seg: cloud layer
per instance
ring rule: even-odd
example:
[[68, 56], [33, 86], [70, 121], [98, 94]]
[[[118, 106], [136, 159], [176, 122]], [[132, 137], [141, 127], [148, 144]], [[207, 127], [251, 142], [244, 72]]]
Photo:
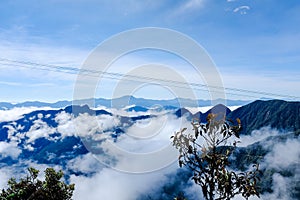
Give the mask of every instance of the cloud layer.
[[[5, 181], [14, 174], [21, 175], [20, 170], [26, 166], [34, 166], [42, 171], [49, 166], [53, 166], [57, 169], [63, 168], [70, 177], [70, 181], [76, 184], [74, 199], [83, 199], [87, 197], [94, 199], [130, 200], [139, 198], [146, 195], [150, 198], [160, 198], [158, 194], [170, 197], [163, 188], [174, 183], [178, 184], [176, 188], [182, 190], [189, 199], [202, 199], [200, 187], [196, 185], [189, 179], [182, 179], [178, 171], [177, 156], [173, 157], [162, 152], [170, 146], [170, 136], [183, 127], [188, 127], [188, 132], [192, 132], [190, 122], [184, 118], [178, 118], [174, 115], [165, 111], [153, 113], [142, 112], [138, 113], [127, 112], [123, 110], [119, 111], [127, 120], [126, 124], [116, 109], [113, 115], [104, 115], [92, 116], [86, 113], [74, 116], [62, 110], [57, 110], [55, 115], [37, 112], [27, 120], [33, 123], [27, 129], [13, 120], [6, 125], [9, 140], [0, 142], [0, 150], [1, 158], [10, 158], [14, 160], [18, 159], [23, 150], [28, 150], [34, 153], [36, 141], [41, 138], [54, 142], [61, 141], [69, 137], [91, 138], [96, 146], [102, 150], [102, 157], [97, 153], [86, 153], [77, 155], [65, 161], [65, 166], [43, 164], [33, 160], [20, 159], [18, 163], [8, 167], [2, 167], [0, 171], [1, 181], [0, 186], [5, 187]], [[291, 134], [266, 127], [254, 131], [249, 135], [241, 135], [239, 146], [244, 147], [258, 143], [269, 152], [260, 161], [261, 170], [270, 170], [274, 172], [271, 176], [270, 186], [273, 192], [262, 194], [262, 199], [290, 199], [294, 198], [296, 188], [299, 181], [300, 142], [298, 138], [288, 137], [282, 137]], [[15, 109], [4, 112], [7, 119], [16, 120], [23, 119], [24, 114], [36, 109]], [[134, 121], [128, 121], [127, 117], [133, 114], [140, 116], [154, 115], [150, 118], [144, 118]], [[117, 127], [122, 128], [123, 132], [116, 138], [112, 137]], [[112, 144], [125, 154], [120, 154], [108, 145]], [[81, 146], [77, 144], [72, 147], [74, 152]], [[50, 160], [55, 154], [47, 153]], [[59, 159], [66, 159], [67, 154], [63, 155]], [[149, 159], [145, 159], [152, 154], [156, 156]], [[132, 173], [121, 172], [130, 169]], [[53, 124], [49, 124], [49, 119], [53, 120]], [[144, 169], [148, 173], [142, 173]], [[234, 199], [241, 199], [239, 196]]]

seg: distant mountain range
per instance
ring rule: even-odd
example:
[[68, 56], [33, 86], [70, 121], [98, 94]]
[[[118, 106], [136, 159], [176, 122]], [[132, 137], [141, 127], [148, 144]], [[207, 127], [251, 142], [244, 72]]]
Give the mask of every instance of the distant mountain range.
[[[123, 108], [129, 105], [133, 105], [150, 108], [151, 107], [164, 106], [175, 107], [180, 108], [184, 106], [199, 107], [207, 106], [211, 106], [212, 102], [209, 100], [194, 100], [181, 98], [177, 98], [168, 100], [155, 100], [151, 99], [137, 98], [133, 96], [123, 96], [123, 97], [112, 99], [108, 99], [100, 98], [80, 100], [70, 101], [64, 100], [66, 101], [60, 101], [53, 103], [49, 103], [37, 101], [28, 101], [20, 103], [13, 104], [8, 102], [0, 102], [0, 110], [9, 109], [16, 107], [41, 107], [62, 108], [71, 105], [82, 105], [88, 102], [95, 105], [95, 107], [103, 106], [108, 108], [112, 107], [119, 108]], [[240, 106], [249, 103], [249, 101], [237, 100], [224, 100], [220, 99], [213, 102], [226, 102], [226, 106]]]
[[[201, 122], [206, 122], [206, 118], [209, 113], [226, 113], [227, 118], [233, 119], [240, 118], [242, 123], [243, 129], [242, 134], [251, 134], [251, 131], [259, 129], [268, 126], [282, 130], [291, 131], [297, 134], [300, 132], [300, 102], [289, 102], [278, 100], [263, 101], [258, 100], [232, 111], [225, 106], [220, 104], [216, 106], [204, 113], [198, 112], [193, 114], [188, 110], [184, 108], [167, 107], [168, 113], [177, 116], [178, 118], [185, 117], [189, 120], [196, 119], [200, 119]], [[39, 120], [49, 127], [55, 128], [59, 125], [56, 118], [58, 114], [65, 113], [76, 116], [85, 113], [89, 115], [104, 116], [112, 116], [113, 114], [104, 110], [94, 110], [85, 105], [86, 106], [70, 106], [57, 110], [39, 110], [23, 115], [23, 117], [15, 121], [0, 122], [0, 141], [10, 141], [10, 139], [14, 134], [21, 135], [19, 134], [30, 132], [36, 124], [35, 123]], [[33, 150], [27, 149], [23, 149], [22, 153], [20, 156], [24, 158], [31, 158], [35, 160], [39, 160], [43, 163], [46, 162], [47, 154], [51, 153], [56, 154], [55, 158], [59, 158], [61, 153], [69, 152], [68, 154], [70, 159], [78, 154], [86, 153], [86, 150], [81, 143], [79, 138], [73, 136], [60, 138], [61, 133], [56, 130], [56, 132], [51, 133], [48, 138], [38, 138], [33, 144]], [[127, 111], [144, 112], [146, 113], [131, 117], [125, 116], [116, 116], [120, 121], [120, 125], [112, 129], [107, 131], [111, 132], [111, 138], [117, 138], [119, 134], [125, 133], [125, 130], [137, 121], [158, 116], [147, 114], [148, 108], [139, 106], [135, 106], [127, 109]], [[18, 136], [20, 143], [17, 145], [22, 148], [27, 143], [28, 137], [22, 137]], [[75, 153], [72, 148], [75, 144], [79, 144], [80, 148], [77, 148]], [[52, 159], [47, 162], [55, 163], [59, 160]], [[62, 143], [59, 146], [57, 142]], [[40, 127], [36, 127], [37, 131]]]

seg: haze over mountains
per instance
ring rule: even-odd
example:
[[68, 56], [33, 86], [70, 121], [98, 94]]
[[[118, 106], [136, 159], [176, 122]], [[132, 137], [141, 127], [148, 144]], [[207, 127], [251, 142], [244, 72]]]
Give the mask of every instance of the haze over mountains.
[[[103, 106], [108, 107], [123, 108], [128, 105], [136, 105], [149, 108], [157, 105], [162, 106], [170, 106], [179, 108], [183, 106], [180, 105], [189, 106], [194, 106], [196, 105], [200, 107], [205, 106], [211, 106], [212, 104], [211, 100], [195, 100], [179, 98], [176, 98], [168, 100], [157, 100], [151, 99], [137, 98], [133, 96], [123, 96], [123, 97], [112, 99], [99, 98], [70, 101], [64, 100], [66, 101], [58, 101], [54, 103], [50, 103], [37, 101], [29, 101], [18, 103], [0, 102], [0, 110], [6, 109], [10, 109], [16, 107], [45, 107], [60, 108], [65, 107], [71, 105], [79, 105], [84, 104], [87, 102], [91, 102], [96, 107]], [[219, 99], [214, 102], [226, 102], [226, 106], [230, 106], [244, 105], [250, 102], [249, 101], [237, 100], [225, 100]]]
[[[114, 158], [107, 151], [106, 141], [109, 141], [130, 152], [141, 153], [152, 152], [170, 144], [170, 135], [184, 127], [190, 128], [190, 121], [196, 118], [205, 123], [207, 115], [212, 112], [217, 113], [226, 112], [228, 118], [232, 119], [241, 118], [243, 128], [240, 147], [236, 153], [232, 155], [232, 168], [239, 170], [247, 169], [254, 162], [260, 162], [263, 173], [261, 185], [263, 194], [261, 199], [300, 199], [299, 174], [300, 143], [299, 139], [300, 125], [300, 102], [288, 102], [280, 100], [256, 101], [240, 107], [232, 111], [224, 105], [218, 105], [205, 112], [192, 113], [189, 109], [178, 107], [175, 101], [168, 102], [164, 100], [145, 100], [133, 98], [133, 106], [122, 108], [110, 107], [110, 102], [102, 99], [98, 101], [97, 108], [93, 109], [85, 105], [76, 105], [57, 108], [59, 104], [44, 104], [37, 102], [14, 105], [12, 109], [6, 108], [0, 112], [0, 173], [4, 177], [0, 184], [1, 188], [5, 186], [5, 181], [12, 175], [20, 175], [27, 166], [35, 166], [42, 170], [46, 166], [52, 166], [62, 169], [66, 172], [66, 179], [76, 184], [75, 199], [98, 199], [100, 195], [105, 199], [136, 199], [140, 200], [153, 199], [172, 199], [176, 194], [183, 192], [190, 200], [202, 198], [199, 190], [190, 179], [191, 172], [184, 169], [178, 169], [177, 161], [160, 170], [146, 174], [132, 175], [116, 171], [95, 159], [94, 155], [99, 154], [103, 155], [113, 166], [124, 167], [131, 164]], [[18, 107], [22, 106], [46, 106], [49, 108], [35, 108], [21, 111]], [[145, 134], [145, 139], [134, 139], [139, 134]], [[150, 163], [139, 163], [144, 166]], [[110, 192], [113, 186], [115, 192]], [[157, 132], [151, 136], [153, 131]], [[5, 104], [1, 104], [3, 109]]]

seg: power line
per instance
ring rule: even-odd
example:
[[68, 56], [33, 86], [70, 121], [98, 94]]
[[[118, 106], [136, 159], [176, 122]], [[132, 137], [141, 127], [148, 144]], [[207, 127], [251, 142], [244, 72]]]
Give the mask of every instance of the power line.
[[[142, 77], [117, 73], [105, 72], [98, 70], [94, 70], [80, 69], [72, 67], [65, 67], [54, 65], [36, 63], [24, 61], [19, 61], [0, 58], [0, 61], [4, 61], [14, 63], [16, 64], [12, 64], [14, 65], [5, 63], [5, 65], [7, 65], [27, 68], [34, 69], [50, 71], [66, 73], [71, 74], [76, 74], [80, 73], [83, 75], [91, 76], [95, 77], [99, 77], [100, 74], [104, 75], [106, 78], [113, 79], [119, 79], [117, 80], [121, 79], [115, 77], [120, 77], [125, 78], [128, 80], [133, 81], [144, 82], [144, 80], [157, 81], [169, 83], [174, 84], [172, 85], [176, 87], [181, 87], [183, 86], [174, 85], [175, 84], [190, 86], [192, 86], [197, 87], [193, 89], [195, 89], [205, 91], [209, 91], [207, 88], [207, 85], [203, 84], [193, 83], [187, 83], [178, 81], [170, 80], [165, 80], [149, 77]], [[277, 94], [258, 91], [254, 91], [235, 88], [229, 88], [213, 86], [209, 86], [215, 89], [224, 90], [230, 90], [232, 91], [252, 93], [261, 94], [269, 96], [273, 96], [289, 98], [300, 98], [296, 96], [284, 95]], [[255, 97], [257, 96], [250, 95], [231, 93], [226, 92], [228, 94], [240, 96]], [[203, 87], [207, 89], [202, 89], [201, 89], [198, 87]], [[189, 87], [182, 87], [185, 88], [191, 88]], [[15, 65], [17, 64], [23, 64], [21, 65]], [[47, 67], [45, 68], [39, 68], [41, 67]], [[219, 91], [214, 91], [217, 92], [221, 92]], [[99, 75], [95, 75], [95, 74], [99, 74]]]
[[[63, 73], [72, 74], [79, 74], [76, 72], [77, 73], [73, 72], [74, 73], [70, 72], [62, 71], [53, 70], [45, 68], [46, 69], [42, 68], [31, 67], [14, 64], [4, 64], [7, 66], [18, 67], [30, 69], [34, 69], [47, 71]], [[237, 96], [250, 97], [257, 98], [257, 96], [251, 95], [242, 94], [238, 94], [230, 92], [225, 93], [228, 94]], [[195, 90], [209, 92], [207, 91], [221, 93], [221, 91], [215, 90], [211, 90], [198, 88], [192, 87]], [[106, 78], [114, 80], [120, 80], [120, 78], [109, 76], [108, 76], [104, 74], [103, 78]], [[130, 79], [125, 77], [125, 80], [131, 81], [144, 83], [146, 81], [140, 80], [136, 80]], [[177, 85], [173, 85], [175, 87], [180, 88], [187, 89], [191, 89], [191, 87], [186, 87]], [[100, 77], [93, 74], [86, 74], [86, 76], [96, 77]], [[173, 86], [171, 85], [169, 85], [169, 86]]]
[[[71, 67], [65, 67], [56, 65], [48, 64], [44, 64], [32, 62], [24, 61], [12, 60], [4, 58], [0, 58], [0, 64], [8, 66], [12, 66], [32, 69], [41, 70], [51, 71], [55, 72], [71, 74], [79, 74], [94, 77], [99, 77], [101, 74], [105, 78], [117, 80], [123, 79], [131, 81], [142, 82], [148, 81], [168, 83], [171, 86], [190, 89], [191, 87], [196, 90], [205, 91], [210, 91], [207, 85], [198, 83], [188, 82], [184, 82], [173, 80], [165, 80], [157, 78], [142, 76], [130, 75], [119, 73], [100, 71], [102, 70], [82, 69]], [[213, 88], [213, 92], [223, 92], [219, 90], [227, 90], [226, 94], [249, 97], [258, 97], [253, 95], [248, 95], [251, 94], [261, 95], [275, 97], [280, 97], [292, 99], [300, 99], [300, 97], [291, 95], [285, 95], [267, 92], [242, 89], [238, 88], [223, 87], [210, 85], [209, 88]], [[247, 93], [249, 94], [238, 94], [240, 93]]]

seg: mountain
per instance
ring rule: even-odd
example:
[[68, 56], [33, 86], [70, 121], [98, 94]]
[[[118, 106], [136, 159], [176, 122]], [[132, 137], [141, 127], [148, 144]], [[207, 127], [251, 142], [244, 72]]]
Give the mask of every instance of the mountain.
[[0, 110], [4, 110], [13, 108], [15, 106], [13, 104], [6, 102], [0, 102]]
[[256, 101], [241, 107], [235, 110], [227, 115], [228, 118], [233, 119], [240, 118], [243, 126], [242, 134], [250, 134], [254, 130], [258, 129], [265, 126], [269, 126], [273, 128], [290, 131], [300, 131], [300, 102], [289, 102], [281, 100], [270, 100], [266, 101], [258, 100]]
[[200, 111], [194, 114], [191, 113], [188, 109], [184, 108], [177, 109], [174, 114], [178, 117], [182, 117], [183, 116], [187, 117], [188, 120], [191, 120], [196, 119], [203, 123], [206, 123], [207, 119], [207, 117], [210, 113], [217, 114], [221, 117], [221, 116], [225, 116], [232, 112], [231, 111], [231, 110], [225, 106], [221, 104], [218, 104], [213, 107], [206, 112], [204, 113], [200, 112]]
[[267, 126], [281, 130], [292, 131], [299, 134], [300, 132], [300, 102], [289, 102], [281, 100], [257, 100], [232, 111], [224, 105], [220, 104], [216, 105], [211, 109], [204, 113], [199, 112], [192, 114], [188, 109], [182, 108], [176, 110], [175, 115], [178, 117], [186, 116], [189, 120], [196, 119], [200, 119], [201, 122], [205, 123], [208, 114], [211, 113], [218, 114], [222, 114], [226, 113], [227, 118], [234, 120], [238, 118], [241, 120], [243, 129], [242, 128], [241, 134], [251, 134], [252, 131]]
[[185, 116], [189, 119], [191, 119], [193, 117], [192, 113], [187, 109], [185, 108], [181, 108], [175, 111], [177, 112], [173, 113], [179, 118], [183, 116]]
[[[15, 121], [10, 121], [0, 122], [0, 142], [9, 146], [8, 144], [12, 144], [16, 145], [13, 149], [17, 151], [21, 150], [21, 151], [17, 158], [20, 159], [28, 159], [33, 160], [38, 163], [51, 164], [58, 164], [64, 166], [68, 161], [77, 157], [77, 156], [86, 154], [89, 151], [85, 148], [84, 141], [84, 134], [87, 134], [85, 130], [88, 131], [94, 127], [86, 127], [83, 132], [78, 134], [83, 134], [80, 138], [73, 126], [69, 123], [73, 118], [81, 120], [82, 126], [88, 124], [92, 120], [96, 120], [91, 117], [98, 117], [103, 120], [108, 118], [107, 123], [110, 123], [114, 119], [120, 120], [120, 124], [99, 130], [99, 134], [108, 134], [105, 136], [116, 140], [120, 134], [124, 133], [126, 129], [139, 120], [147, 119], [156, 116], [150, 115], [142, 115], [131, 117], [114, 115], [106, 110], [92, 110], [86, 105], [81, 106], [73, 105], [57, 110], [37, 110], [24, 115], [19, 119]], [[4, 155], [0, 155], [0, 163], [13, 164], [17, 162], [17, 159], [12, 159], [12, 157]], [[106, 126], [104, 123], [102, 126]]]
[[[60, 101], [53, 103], [49, 103], [37, 101], [28, 101], [14, 104], [6, 102], [0, 102], [0, 110], [4, 110], [9, 109], [16, 107], [42, 107], [61, 108], [65, 107], [69, 105], [82, 105], [86, 104], [95, 105], [95, 107], [103, 106], [108, 108], [112, 107], [117, 108], [123, 108], [129, 105], [134, 105], [142, 107], [147, 108], [157, 107], [157, 105], [167, 108], [167, 107], [174, 108], [179, 108], [183, 106], [192, 107], [199, 106], [197, 107], [207, 106], [211, 106], [212, 102], [209, 100], [194, 100], [181, 98], [177, 98], [166, 100], [158, 100], [141, 98], [137, 98], [133, 96], [124, 96], [119, 98], [109, 99], [99, 98], [91, 99], [87, 99], [70, 101], [64, 100], [66, 101]], [[226, 106], [238, 106], [247, 104], [250, 101], [234, 100], [224, 100], [220, 99], [215, 102], [226, 102]]]

